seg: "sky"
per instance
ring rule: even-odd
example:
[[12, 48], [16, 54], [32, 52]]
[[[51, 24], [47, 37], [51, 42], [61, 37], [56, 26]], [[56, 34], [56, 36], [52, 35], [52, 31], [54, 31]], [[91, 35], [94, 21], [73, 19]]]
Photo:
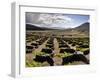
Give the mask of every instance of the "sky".
[[86, 22], [89, 22], [89, 15], [85, 15], [73, 14], [68, 14], [54, 13], [38, 13], [30, 12], [26, 12], [26, 24], [31, 24], [41, 27], [57, 28], [61, 29], [74, 28]]

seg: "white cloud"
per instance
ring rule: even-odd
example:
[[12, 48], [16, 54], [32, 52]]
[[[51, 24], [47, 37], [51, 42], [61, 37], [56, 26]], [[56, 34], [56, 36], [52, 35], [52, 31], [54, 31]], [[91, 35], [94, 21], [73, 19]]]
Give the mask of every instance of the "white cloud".
[[69, 25], [73, 23], [73, 19], [71, 18], [67, 15], [62, 14], [48, 13], [27, 13], [26, 16], [26, 23], [28, 23], [42, 27], [49, 27], [54, 28], [52, 27], [64, 28], [68, 28], [69, 26]]
[[[40, 21], [40, 25], [41, 25], [45, 27], [62, 27], [68, 26], [66, 25], [72, 23], [73, 20], [69, 17], [62, 14], [40, 14], [40, 16], [38, 20], [39, 23]], [[65, 26], [64, 25], [65, 23]]]

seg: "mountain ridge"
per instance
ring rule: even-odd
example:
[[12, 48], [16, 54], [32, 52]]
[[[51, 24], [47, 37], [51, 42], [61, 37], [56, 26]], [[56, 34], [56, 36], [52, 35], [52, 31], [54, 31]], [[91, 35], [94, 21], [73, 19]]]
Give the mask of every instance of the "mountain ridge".
[[71, 31], [73, 30], [81, 32], [89, 32], [89, 24], [90, 26], [89, 22], [88, 22], [81, 24], [81, 25], [74, 28], [63, 29], [59, 29], [55, 28], [56, 29], [52, 28], [41, 27], [34, 25], [30, 24], [26, 24], [26, 30], [58, 30]]

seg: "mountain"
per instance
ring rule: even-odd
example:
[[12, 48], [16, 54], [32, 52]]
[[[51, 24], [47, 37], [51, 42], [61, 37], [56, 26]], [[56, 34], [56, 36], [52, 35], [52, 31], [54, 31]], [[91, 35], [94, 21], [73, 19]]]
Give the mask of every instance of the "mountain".
[[90, 26], [89, 22], [85, 22], [87, 23], [84, 23], [79, 26], [74, 28], [64, 29], [52, 28], [46, 27], [48, 28], [44, 27], [40, 27], [32, 24], [26, 24], [26, 30], [58, 30], [70, 32], [73, 31], [77, 32], [75, 31], [82, 33], [89, 33], [89, 24]]
[[29, 24], [26, 24], [26, 30], [43, 30], [43, 29], [37, 26]]
[[26, 30], [57, 30], [55, 29], [49, 28], [36, 26], [31, 24], [26, 24]]
[[73, 29], [76, 30], [80, 32], [89, 32], [89, 28], [90, 24], [87, 22], [83, 24], [82, 24], [79, 26]]

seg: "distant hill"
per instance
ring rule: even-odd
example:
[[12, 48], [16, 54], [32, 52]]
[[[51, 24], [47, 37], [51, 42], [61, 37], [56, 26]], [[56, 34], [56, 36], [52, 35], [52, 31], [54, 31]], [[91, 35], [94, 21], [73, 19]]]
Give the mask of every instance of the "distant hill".
[[26, 24], [26, 30], [43, 30], [43, 29], [37, 26], [29, 24]]
[[36, 26], [31, 24], [26, 24], [26, 30], [43, 30], [41, 31], [46, 30], [54, 30], [65, 31], [69, 32], [73, 31], [81, 33], [85, 33], [88, 34], [89, 32], [89, 25], [91, 25], [87, 22], [83, 24], [82, 24], [79, 26], [74, 28], [64, 29], [60, 29], [54, 28], [56, 29], [52, 28], [49, 28]]
[[56, 29], [42, 27], [37, 26], [29, 24], [26, 24], [26, 30], [54, 30]]
[[89, 28], [90, 24], [87, 22], [73, 29], [78, 31], [81, 32], [89, 32]]

